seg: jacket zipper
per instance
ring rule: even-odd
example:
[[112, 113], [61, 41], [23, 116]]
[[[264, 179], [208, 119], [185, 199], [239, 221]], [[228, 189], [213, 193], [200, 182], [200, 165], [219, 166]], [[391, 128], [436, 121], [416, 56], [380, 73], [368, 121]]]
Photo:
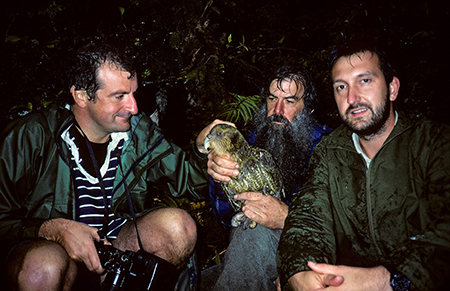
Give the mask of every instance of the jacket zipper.
[[366, 171], [366, 191], [367, 207], [368, 217], [369, 229], [370, 235], [375, 245], [377, 251], [380, 256], [382, 255], [381, 251], [378, 245], [375, 235], [373, 218], [371, 201], [370, 180], [370, 175], [369, 168], [367, 168]]
[[[371, 196], [370, 185], [370, 172], [369, 170], [370, 164], [368, 168], [366, 165], [366, 196], [367, 202], [366, 200], [367, 207], [369, 230], [371, 238], [374, 243], [379, 256], [383, 255], [382, 254], [381, 250], [377, 242], [375, 235], [374, 226], [374, 222], [372, 210]], [[395, 138], [407, 130], [405, 129], [394, 136], [385, 142], [378, 151], [373, 158], [377, 155], [379, 151], [383, 148]]]

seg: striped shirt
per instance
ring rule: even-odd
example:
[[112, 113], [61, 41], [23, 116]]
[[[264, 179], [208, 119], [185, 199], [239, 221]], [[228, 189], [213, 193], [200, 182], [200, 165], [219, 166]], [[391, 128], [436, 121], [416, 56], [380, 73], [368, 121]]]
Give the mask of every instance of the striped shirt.
[[[100, 230], [103, 228], [105, 212], [104, 197], [97, 177], [90, 174], [86, 169], [83, 159], [80, 155], [80, 148], [77, 144], [86, 140], [76, 140], [72, 132], [68, 130], [63, 133], [63, 138], [66, 142], [71, 150], [72, 156], [73, 173], [75, 178], [75, 189], [76, 195], [75, 206], [76, 220], [87, 224]], [[106, 156], [102, 165], [100, 160], [98, 162], [106, 192], [107, 199], [108, 219], [108, 229], [107, 236], [108, 240], [114, 240], [122, 227], [128, 220], [121, 218], [115, 216], [111, 209], [111, 199], [115, 176], [119, 162], [119, 157], [123, 148], [124, 140], [129, 137], [123, 133], [113, 133], [111, 136], [112, 139], [107, 146]], [[90, 159], [88, 154], [84, 159]]]

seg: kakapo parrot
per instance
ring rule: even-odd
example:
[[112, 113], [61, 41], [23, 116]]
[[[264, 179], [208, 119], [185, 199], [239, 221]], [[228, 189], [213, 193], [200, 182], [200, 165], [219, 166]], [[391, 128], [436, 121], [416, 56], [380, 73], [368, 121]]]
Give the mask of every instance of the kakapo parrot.
[[284, 199], [283, 183], [281, 175], [271, 154], [266, 150], [259, 148], [250, 146], [239, 130], [232, 126], [225, 124], [218, 124], [212, 128], [205, 140], [205, 147], [209, 152], [213, 152], [221, 156], [227, 155], [231, 157], [234, 161], [238, 162], [240, 174], [237, 176], [232, 176], [229, 182], [220, 182], [226, 197], [237, 213], [232, 219], [232, 226], [237, 227], [242, 224], [244, 228], [255, 228], [257, 223], [245, 216], [241, 210], [244, 201], [234, 199], [234, 195], [246, 192], [259, 192], [265, 195], [271, 195], [279, 199]]

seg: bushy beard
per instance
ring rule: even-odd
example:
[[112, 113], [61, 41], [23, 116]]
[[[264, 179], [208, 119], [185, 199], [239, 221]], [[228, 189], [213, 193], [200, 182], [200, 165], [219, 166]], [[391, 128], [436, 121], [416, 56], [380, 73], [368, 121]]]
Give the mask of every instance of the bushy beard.
[[[296, 190], [308, 165], [311, 153], [312, 141], [312, 126], [315, 120], [305, 108], [294, 119], [291, 124], [286, 118], [281, 115], [275, 115], [267, 116], [267, 110], [264, 103], [255, 116], [253, 123], [256, 135], [255, 146], [266, 150], [270, 152], [274, 158], [278, 167], [281, 172], [285, 188], [286, 193], [291, 193]], [[285, 125], [275, 124], [274, 121], [283, 123]]]

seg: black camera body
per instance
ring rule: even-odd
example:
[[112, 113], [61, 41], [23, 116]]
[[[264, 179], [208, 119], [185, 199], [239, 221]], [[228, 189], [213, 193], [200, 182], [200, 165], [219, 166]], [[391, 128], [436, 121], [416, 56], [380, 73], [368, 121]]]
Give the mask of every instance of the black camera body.
[[174, 290], [179, 274], [177, 268], [172, 264], [161, 258], [142, 250], [136, 252], [119, 250], [110, 245], [104, 245], [101, 241], [96, 244], [98, 254], [103, 267], [107, 272], [106, 277], [100, 288], [101, 291], [124, 290], [131, 290], [135, 291], [150, 290], [154, 291], [163, 290]]

